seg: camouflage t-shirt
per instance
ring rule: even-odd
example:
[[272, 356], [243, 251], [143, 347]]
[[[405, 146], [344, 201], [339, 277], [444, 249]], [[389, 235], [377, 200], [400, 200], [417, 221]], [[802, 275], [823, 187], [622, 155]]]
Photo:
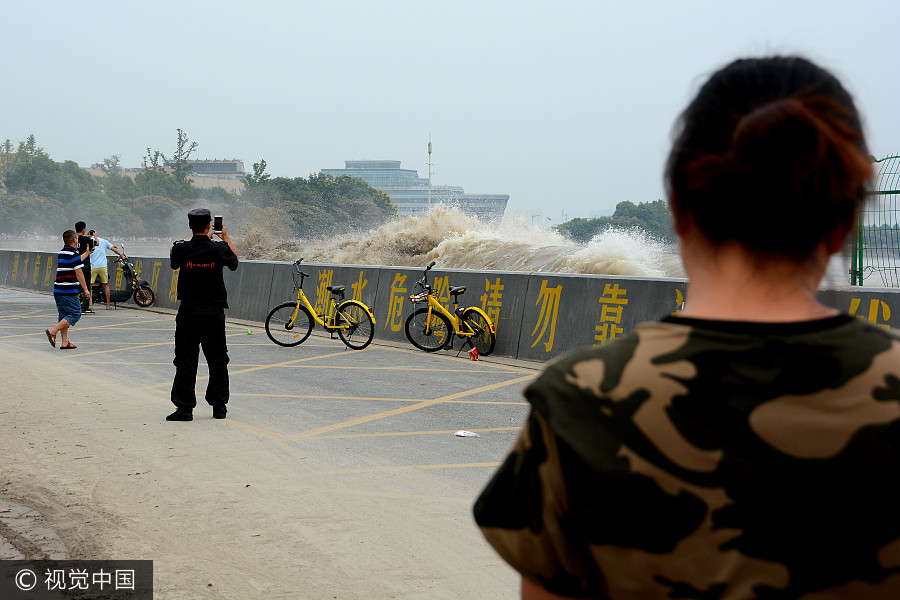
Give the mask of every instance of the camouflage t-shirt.
[[900, 340], [886, 330], [844, 315], [819, 321], [785, 324], [736, 323], [676, 318], [645, 324], [610, 345], [575, 352], [554, 363], [524, 392], [533, 409], [512, 451], [475, 504], [475, 518], [488, 540], [503, 557], [525, 577], [558, 594], [618, 599], [775, 599], [900, 599]]

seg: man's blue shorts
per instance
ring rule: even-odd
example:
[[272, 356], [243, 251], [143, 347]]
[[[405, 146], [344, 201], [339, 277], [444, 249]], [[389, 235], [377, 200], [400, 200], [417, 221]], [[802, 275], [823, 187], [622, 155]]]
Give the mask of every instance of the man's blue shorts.
[[80, 300], [78, 295], [72, 295], [54, 294], [55, 301], [57, 306], [59, 316], [59, 320], [65, 319], [71, 325], [75, 325], [82, 315]]

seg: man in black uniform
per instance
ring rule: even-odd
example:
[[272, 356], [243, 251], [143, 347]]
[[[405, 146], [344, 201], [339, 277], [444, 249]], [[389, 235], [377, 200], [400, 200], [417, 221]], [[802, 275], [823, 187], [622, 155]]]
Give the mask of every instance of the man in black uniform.
[[225, 418], [229, 392], [229, 385], [227, 365], [229, 361], [225, 336], [225, 321], [224, 310], [228, 305], [222, 270], [226, 267], [233, 271], [239, 266], [237, 253], [225, 227], [217, 234], [224, 242], [212, 242], [210, 210], [194, 209], [188, 213], [189, 224], [193, 233], [192, 240], [175, 242], [170, 253], [171, 268], [178, 271], [177, 296], [180, 302], [176, 318], [175, 347], [174, 363], [176, 370], [170, 397], [177, 410], [165, 418], [170, 421], [190, 421], [196, 404], [195, 387], [199, 353], [201, 345], [208, 364], [209, 376], [205, 399], [213, 408], [213, 418]]
[[[92, 229], [89, 235], [85, 233], [86, 223], [82, 221], [75, 222], [75, 231], [77, 235], [77, 252], [81, 256], [83, 263], [82, 269], [88, 289], [91, 290], [91, 272], [89, 256], [93, 252], [95, 245], [94, 231]], [[83, 295], [81, 300], [83, 313], [93, 313], [92, 307], [93, 303], [92, 299], [89, 293]]]

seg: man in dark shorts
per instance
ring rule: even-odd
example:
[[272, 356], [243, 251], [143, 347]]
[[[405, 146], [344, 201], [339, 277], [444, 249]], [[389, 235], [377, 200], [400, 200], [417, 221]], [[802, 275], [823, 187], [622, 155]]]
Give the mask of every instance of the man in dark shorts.
[[72, 344], [68, 338], [68, 329], [77, 323], [81, 316], [81, 309], [78, 297], [79, 288], [83, 290], [86, 297], [90, 297], [90, 289], [82, 273], [82, 259], [77, 252], [77, 233], [72, 230], [66, 230], [62, 236], [64, 246], [58, 255], [56, 277], [54, 285], [54, 298], [58, 311], [58, 324], [44, 331], [51, 346], [56, 347], [56, 335], [61, 334], [61, 342], [60, 349], [75, 349], [76, 345]]
[[210, 210], [194, 209], [188, 213], [189, 224], [193, 233], [192, 240], [175, 242], [170, 253], [171, 268], [177, 271], [177, 297], [180, 302], [176, 318], [175, 347], [174, 363], [176, 370], [170, 397], [177, 410], [165, 418], [170, 421], [191, 421], [196, 401], [195, 388], [200, 346], [208, 363], [209, 377], [205, 398], [213, 408], [213, 418], [225, 418], [229, 394], [228, 365], [229, 361], [225, 336], [225, 322], [224, 309], [228, 307], [222, 270], [226, 267], [233, 271], [239, 266], [237, 253], [225, 227], [216, 234], [224, 241], [215, 243], [212, 239]]

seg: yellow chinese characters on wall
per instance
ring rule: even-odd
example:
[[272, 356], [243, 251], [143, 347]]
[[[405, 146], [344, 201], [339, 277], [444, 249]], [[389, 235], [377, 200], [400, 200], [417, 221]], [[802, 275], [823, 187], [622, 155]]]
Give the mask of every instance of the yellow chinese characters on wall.
[[502, 307], [502, 292], [505, 286], [501, 284], [500, 276], [493, 283], [488, 279], [485, 280], [485, 292], [480, 298], [482, 309], [496, 326], [499, 321], [500, 311]]
[[35, 261], [32, 280], [32, 284], [36, 286], [38, 285], [39, 278], [40, 272], [41, 259], [41, 255], [37, 255]]
[[600, 324], [595, 326], [595, 347], [611, 341], [624, 332], [624, 328], [621, 326], [624, 307], [628, 305], [627, 290], [620, 288], [618, 283], [605, 285], [603, 295], [598, 299], [601, 306], [600, 317]]
[[161, 269], [163, 262], [161, 261], [153, 261], [152, 274], [150, 285], [153, 290], [158, 289], [159, 278]]
[[[177, 290], [178, 280], [180, 269], [178, 269], [173, 271], [171, 283], [168, 296], [169, 296], [170, 301], [175, 302], [177, 299]], [[120, 284], [122, 276], [122, 272], [120, 269], [117, 273], [116, 282], [116, 287], [118, 288]]]
[[451, 300], [449, 290], [450, 287], [449, 282], [449, 277], [437, 277], [434, 279], [433, 292], [433, 297], [446, 308], [450, 311]]
[[543, 280], [536, 304], [541, 306], [537, 321], [531, 335], [534, 341], [531, 345], [531, 349], [543, 340], [545, 352], [550, 352], [553, 347], [558, 316], [559, 307], [563, 286], [548, 287], [547, 280]]
[[26, 255], [23, 266], [22, 273], [21, 284], [25, 284], [27, 278], [28, 270], [28, 266], [30, 262], [30, 255]]
[[47, 288], [51, 287], [52, 283], [52, 279], [54, 274], [53, 270], [54, 262], [49, 254], [46, 263], [43, 283], [43, 287]]
[[890, 329], [889, 323], [891, 316], [891, 310], [888, 304], [883, 301], [876, 299], [871, 299], [868, 304], [868, 309], [863, 308], [863, 313], [859, 310], [864, 306], [860, 298], [851, 298], [849, 314], [872, 324], [886, 329]]
[[403, 309], [406, 298], [407, 289], [405, 286], [407, 275], [400, 273], [396, 273], [391, 284], [389, 302], [388, 314], [385, 323], [385, 328], [395, 332], [400, 331], [403, 325], [402, 318]]
[[362, 302], [362, 293], [369, 280], [364, 277], [364, 271], [360, 270], [359, 274], [359, 278], [351, 285], [351, 289], [353, 290], [352, 299]]
[[329, 304], [329, 296], [330, 292], [327, 288], [332, 285], [333, 277], [333, 269], [319, 270], [316, 298], [315, 311], [321, 316], [327, 312]]
[[19, 264], [20, 254], [15, 253], [11, 271], [11, 276], [10, 281], [14, 283], [17, 281], [17, 277]]

